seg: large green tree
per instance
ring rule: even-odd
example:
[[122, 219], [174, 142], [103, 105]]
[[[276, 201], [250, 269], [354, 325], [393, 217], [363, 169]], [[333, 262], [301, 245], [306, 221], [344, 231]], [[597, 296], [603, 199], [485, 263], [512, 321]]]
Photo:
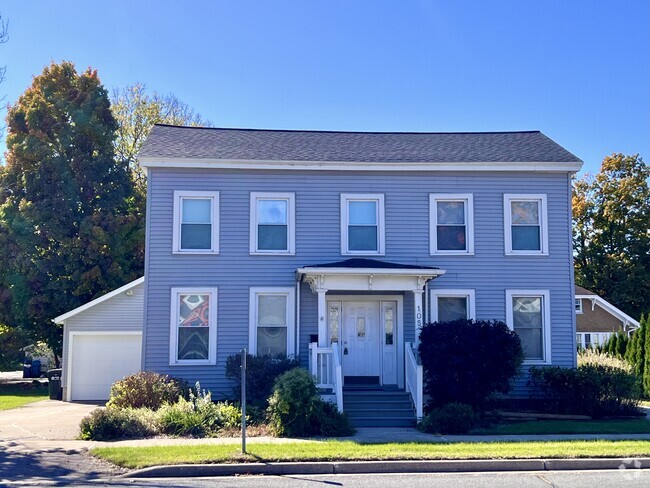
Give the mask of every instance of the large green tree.
[[637, 155], [614, 154], [604, 159], [599, 173], [594, 177], [586, 176], [575, 181], [573, 198], [574, 220], [574, 258], [576, 283], [597, 293], [636, 319], [644, 312], [650, 310], [650, 194], [648, 183], [650, 167]]
[[186, 125], [193, 126], [206, 126], [210, 123], [203, 119], [200, 114], [173, 95], [161, 95], [156, 92], [149, 93], [143, 84], [137, 83], [126, 87], [113, 90], [111, 98], [113, 115], [118, 123], [117, 137], [115, 141], [115, 150], [117, 159], [131, 167], [137, 188], [142, 195], [146, 194], [146, 179], [138, 164], [137, 155], [141, 147], [154, 124]]
[[44, 340], [60, 355], [62, 332], [51, 319], [143, 274], [144, 215], [140, 211], [129, 165], [115, 157], [114, 143], [118, 126], [110, 108], [109, 95], [92, 69], [79, 74], [71, 62], [49, 65], [9, 110], [7, 118], [7, 165], [0, 176], [0, 322], [26, 331], [35, 339]]

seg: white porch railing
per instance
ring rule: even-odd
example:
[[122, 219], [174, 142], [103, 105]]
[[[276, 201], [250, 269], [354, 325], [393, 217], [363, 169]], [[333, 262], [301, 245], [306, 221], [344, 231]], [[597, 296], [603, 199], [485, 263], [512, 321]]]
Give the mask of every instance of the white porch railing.
[[421, 364], [419, 364], [414, 353], [411, 343], [405, 343], [405, 374], [406, 390], [410, 393], [414, 403], [416, 411], [416, 416], [419, 421], [423, 417], [423, 368]]
[[338, 349], [338, 343], [332, 344], [333, 356], [334, 359], [333, 364], [334, 370], [333, 379], [334, 381], [333, 388], [334, 393], [335, 391], [337, 407], [339, 412], [343, 412], [343, 384], [342, 367], [340, 361], [340, 357]]
[[343, 412], [342, 377], [342, 371], [338, 349], [338, 344], [333, 344], [332, 347], [321, 347], [316, 343], [309, 343], [310, 357], [310, 373], [316, 378], [316, 385], [318, 388], [331, 389], [335, 396], [338, 410]]

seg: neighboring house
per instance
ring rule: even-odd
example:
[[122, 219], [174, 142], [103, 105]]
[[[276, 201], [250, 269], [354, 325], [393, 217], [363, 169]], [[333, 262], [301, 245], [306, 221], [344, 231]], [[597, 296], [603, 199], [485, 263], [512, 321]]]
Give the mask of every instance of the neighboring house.
[[632, 331], [639, 327], [640, 323], [629, 316], [593, 292], [575, 285], [576, 340], [578, 348], [592, 347], [604, 344], [611, 336], [620, 331], [624, 332], [629, 335]]
[[[409, 425], [422, 410], [421, 382], [414, 353], [418, 328], [427, 320], [449, 320], [460, 317], [503, 320], [520, 335], [528, 365], [575, 366], [575, 326], [571, 229], [571, 175], [580, 169], [582, 161], [539, 132], [451, 133], [368, 133], [191, 128], [156, 125], [140, 153], [140, 163], [148, 172], [148, 192], [142, 368], [201, 382], [216, 398], [231, 393], [232, 385], [225, 376], [225, 359], [246, 347], [253, 354], [296, 354], [357, 425]], [[526, 380], [522, 376], [515, 385], [514, 395], [526, 395]], [[381, 399], [395, 401], [393, 410], [380, 411]]]

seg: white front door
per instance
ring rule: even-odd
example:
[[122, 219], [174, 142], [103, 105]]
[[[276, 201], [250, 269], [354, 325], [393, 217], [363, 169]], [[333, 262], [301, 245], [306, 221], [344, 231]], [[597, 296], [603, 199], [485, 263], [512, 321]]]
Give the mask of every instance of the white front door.
[[343, 305], [342, 322], [342, 367], [344, 376], [370, 376], [379, 377], [381, 373], [380, 336], [380, 301], [344, 301]]

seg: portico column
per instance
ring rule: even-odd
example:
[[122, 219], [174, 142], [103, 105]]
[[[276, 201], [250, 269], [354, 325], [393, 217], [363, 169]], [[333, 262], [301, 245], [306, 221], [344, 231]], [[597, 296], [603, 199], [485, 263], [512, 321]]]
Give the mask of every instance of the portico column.
[[317, 288], [318, 302], [318, 343], [319, 347], [328, 347], [328, 334], [326, 295], [327, 289], [321, 288]]
[[419, 338], [420, 330], [423, 325], [423, 297], [424, 289], [417, 289], [413, 290], [414, 298], [414, 317], [415, 335], [415, 339], [414, 344], [417, 345], [419, 344]]

